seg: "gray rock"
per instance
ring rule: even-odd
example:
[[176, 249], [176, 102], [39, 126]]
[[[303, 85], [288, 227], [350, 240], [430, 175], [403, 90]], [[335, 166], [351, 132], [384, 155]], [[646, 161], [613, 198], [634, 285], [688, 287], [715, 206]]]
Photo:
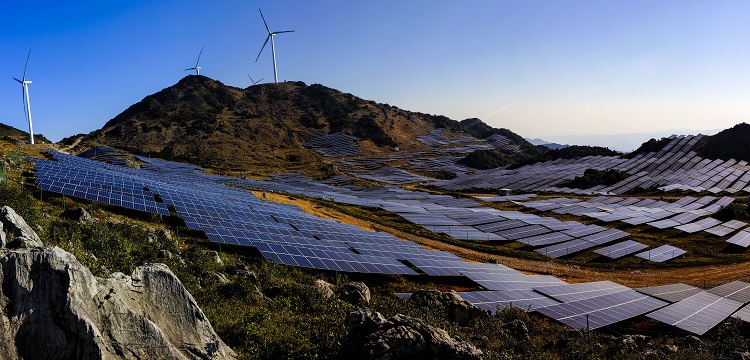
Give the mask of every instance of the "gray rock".
[[362, 282], [358, 281], [352, 281], [344, 284], [339, 290], [339, 298], [345, 301], [355, 305], [362, 304], [369, 304], [371, 297], [370, 291], [368, 287]]
[[622, 343], [630, 350], [634, 351], [639, 350], [643, 350], [646, 346], [650, 339], [650, 337], [643, 335], [625, 335], [621, 338]]
[[159, 251], [159, 256], [166, 259], [174, 259], [175, 256], [171, 251], [164, 249], [160, 250]]
[[670, 353], [678, 353], [679, 351], [679, 350], [678, 346], [669, 344], [665, 346], [666, 351]]
[[235, 353], [220, 340], [193, 298], [165, 264], [149, 264], [136, 268], [130, 277], [117, 272], [107, 279], [97, 278], [72, 255], [57, 247], [19, 249], [0, 253], [3, 286], [0, 295], [0, 358], [12, 360], [23, 359], [111, 359], [115, 358], [208, 359], [234, 359]]
[[214, 251], [210, 251], [209, 254], [213, 259], [217, 265], [222, 266], [224, 265], [223, 260], [222, 262], [221, 256], [218, 252]]
[[335, 295], [334, 289], [334, 285], [320, 279], [316, 279], [313, 284], [313, 288], [327, 299], [333, 298]]
[[247, 280], [253, 283], [257, 283], [257, 277], [256, 273], [252, 271], [248, 268], [246, 264], [240, 262], [236, 264], [233, 270], [234, 274], [238, 275]]
[[71, 208], [66, 210], [62, 215], [65, 218], [82, 223], [83, 224], [90, 223], [94, 221], [93, 217], [91, 215], [88, 211], [81, 207]]
[[172, 233], [168, 230], [164, 229], [163, 231], [162, 229], [159, 233], [163, 238], [167, 240], [167, 242], [171, 242], [173, 239]]
[[12, 241], [6, 244], [7, 247], [20, 248], [43, 247], [44, 245], [34, 230], [26, 223], [24, 219], [20, 216], [11, 208], [7, 206], [3, 206], [0, 210], [0, 221], [3, 225], [4, 231], [8, 234], [12, 234], [14, 238]]
[[510, 333], [515, 337], [521, 339], [529, 339], [529, 331], [527, 326], [521, 319], [515, 319], [506, 325]]
[[5, 248], [6, 246], [6, 234], [4, 230], [4, 226], [2, 222], [0, 222], [0, 248]]
[[214, 281], [222, 285], [225, 285], [231, 283], [231, 282], [227, 277], [227, 276], [221, 273], [217, 272], [218, 273], [214, 273], [212, 277], [213, 277]]
[[146, 234], [146, 239], [148, 243], [154, 243], [158, 241], [158, 236], [154, 232], [150, 232]]
[[347, 317], [347, 326], [349, 330], [347, 341], [347, 349], [351, 351], [354, 358], [378, 360], [411, 358], [418, 359], [481, 359], [482, 352], [471, 344], [458, 338], [451, 338], [446, 331], [428, 325], [422, 320], [404, 315], [398, 314], [386, 320], [381, 314], [366, 309], [350, 313]]
[[491, 314], [487, 311], [479, 308], [463, 299], [457, 294], [453, 292], [442, 292], [438, 290], [418, 290], [411, 295], [408, 301], [418, 306], [435, 307], [440, 307], [444, 308], [449, 319], [463, 326], [467, 325], [472, 319], [480, 317], [486, 317]]

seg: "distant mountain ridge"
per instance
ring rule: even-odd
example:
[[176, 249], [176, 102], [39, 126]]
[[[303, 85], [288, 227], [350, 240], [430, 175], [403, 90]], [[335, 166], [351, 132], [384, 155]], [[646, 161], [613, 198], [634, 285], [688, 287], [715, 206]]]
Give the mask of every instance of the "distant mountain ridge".
[[313, 137], [322, 134], [342, 133], [356, 137], [363, 155], [387, 154], [395, 151], [423, 151], [431, 148], [416, 139], [438, 128], [445, 128], [446, 134], [467, 135], [482, 139], [495, 134], [506, 136], [523, 150], [534, 151], [535, 147], [518, 135], [507, 129], [494, 129], [478, 119], [470, 119], [459, 122], [443, 116], [408, 111], [367, 100], [317, 84], [309, 85], [299, 82], [255, 85], [244, 89], [228, 86], [204, 76], [191, 75], [182, 79], [176, 84], [146, 97], [109, 121], [100, 130], [62, 140], [70, 145], [80, 137], [79, 149], [102, 145], [111, 146], [135, 153], [188, 162], [210, 168], [231, 171], [247, 171], [260, 174], [283, 171], [330, 172], [332, 166], [329, 160], [303, 146]]
[[553, 143], [555, 142], [551, 142], [538, 138], [531, 139], [527, 138], [525, 139], [531, 143], [531, 144], [539, 146], [543, 146], [553, 150], [557, 150], [565, 148], [570, 146], [572, 145]]

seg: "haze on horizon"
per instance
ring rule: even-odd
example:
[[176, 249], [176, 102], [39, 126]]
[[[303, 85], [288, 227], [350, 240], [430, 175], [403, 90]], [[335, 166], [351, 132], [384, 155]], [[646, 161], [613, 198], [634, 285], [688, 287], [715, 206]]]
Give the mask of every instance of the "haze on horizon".
[[21, 77], [27, 51], [32, 48], [28, 74], [34, 129], [54, 141], [70, 135], [93, 131], [143, 97], [172, 85], [188, 74], [202, 46], [201, 74], [242, 89], [251, 85], [247, 75], [269, 82], [273, 79], [270, 49], [266, 49], [256, 64], [255, 59], [267, 34], [257, 10], [261, 7], [272, 30], [297, 30], [276, 38], [279, 79], [318, 83], [374, 101], [390, 104], [406, 110], [445, 115], [456, 120], [477, 117], [495, 127], [505, 127], [523, 136], [557, 142], [571, 136], [592, 137], [609, 134], [649, 134], [678, 129], [701, 131], [727, 128], [750, 119], [750, 24], [746, 20], [750, 3], [739, 1], [543, 1], [467, 1], [460, 4], [422, 0], [406, 2], [387, 1], [375, 2], [216, 1], [209, 3], [187, 0], [109, 2], [76, 0], [64, 2], [33, 1], [5, 3], [0, 30], [0, 66], [7, 80], [0, 82], [0, 122], [25, 130], [29, 129], [24, 119], [20, 87], [11, 77]]

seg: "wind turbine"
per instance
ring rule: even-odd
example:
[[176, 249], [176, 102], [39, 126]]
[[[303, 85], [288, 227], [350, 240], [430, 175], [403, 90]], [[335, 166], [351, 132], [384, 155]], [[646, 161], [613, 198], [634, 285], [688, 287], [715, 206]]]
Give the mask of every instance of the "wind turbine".
[[261, 78], [261, 79], [257, 81], [253, 80], [253, 78], [248, 75], [248, 76], [250, 79], [253, 85], [257, 85], [258, 83], [264, 79], [265, 78]]
[[200, 71], [201, 67], [199, 66], [198, 66], [200, 58], [202, 54], [204, 47], [202, 47], [197, 60], [196, 63], [195, 67], [191, 68], [185, 69], [185, 71], [194, 70], [196, 71], [196, 75], [200, 75]]
[[30, 140], [30, 144], [34, 144], [34, 138], [32, 120], [29, 98], [28, 85], [32, 83], [32, 81], [26, 79], [26, 73], [28, 62], [30, 56], [31, 48], [27, 56], [22, 79], [20, 80], [14, 77], [13, 79], [20, 83], [22, 86], [22, 97], [24, 102], [25, 108], [25, 113], [29, 126]]
[[275, 51], [274, 40], [275, 35], [283, 33], [294, 32], [294, 30], [282, 31], [271, 32], [263, 15], [261, 10], [259, 9], [263, 21], [268, 33], [268, 35], [256, 59], [256, 63], [264, 48], [270, 39], [272, 44], [272, 52], [274, 72], [274, 83], [278, 83]]

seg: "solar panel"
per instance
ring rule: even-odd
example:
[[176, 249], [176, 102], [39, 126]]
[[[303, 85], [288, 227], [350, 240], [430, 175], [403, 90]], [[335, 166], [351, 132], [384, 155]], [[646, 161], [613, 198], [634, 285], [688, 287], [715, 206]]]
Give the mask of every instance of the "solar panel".
[[528, 245], [534, 247], [553, 244], [568, 241], [573, 239], [573, 237], [569, 235], [565, 234], [561, 232], [551, 232], [553, 233], [548, 233], [529, 237], [525, 238], [519, 239], [517, 241]]
[[629, 288], [619, 284], [609, 281], [592, 282], [569, 284], [562, 284], [556, 285], [535, 287], [534, 290], [562, 302], [569, 302], [578, 301], [612, 293], [628, 290]]
[[636, 256], [640, 257], [647, 260], [655, 262], [662, 262], [670, 260], [686, 253], [686, 251], [675, 247], [670, 245], [664, 245], [654, 249], [636, 254]]
[[724, 297], [744, 304], [750, 302], [750, 283], [739, 281], [735, 281], [707, 290], [710, 293]]
[[682, 283], [676, 283], [676, 284], [648, 287], [634, 289], [637, 291], [672, 303], [680, 301], [703, 291], [703, 289]]
[[609, 325], [641, 315], [655, 310], [669, 304], [666, 302], [629, 289], [598, 296], [537, 309], [536, 311], [571, 327], [582, 329], [595, 329]]
[[692, 223], [681, 225], [674, 228], [690, 233], [693, 233], [711, 228], [721, 223], [721, 221], [716, 219], [710, 218], [706, 218]]
[[704, 334], [728, 317], [743, 305], [742, 303], [703, 291], [678, 302], [646, 315], [648, 317], [668, 324], [698, 335]]
[[552, 276], [546, 275], [528, 275], [518, 272], [514, 273], [504, 272], [497, 272], [493, 273], [481, 272], [472, 270], [462, 272], [463, 275], [489, 290], [500, 290], [504, 291], [511, 290], [518, 290], [525, 289], [529, 290], [539, 286], [564, 283], [563, 281]]
[[457, 294], [467, 301], [478, 307], [488, 310], [495, 314], [498, 308], [502, 309], [508, 307], [520, 308], [526, 311], [532, 311], [538, 308], [545, 307], [558, 304], [558, 302], [535, 291], [526, 289], [521, 290], [489, 291], [457, 292]]
[[750, 231], [746, 230], [743, 230], [733, 236], [729, 239], [726, 241], [728, 242], [735, 245], [747, 248], [750, 244]]
[[594, 252], [603, 256], [613, 259], [617, 259], [622, 257], [639, 251], [644, 249], [648, 247], [648, 246], [639, 242], [631, 240], [627, 240], [622, 242], [596, 250]]

